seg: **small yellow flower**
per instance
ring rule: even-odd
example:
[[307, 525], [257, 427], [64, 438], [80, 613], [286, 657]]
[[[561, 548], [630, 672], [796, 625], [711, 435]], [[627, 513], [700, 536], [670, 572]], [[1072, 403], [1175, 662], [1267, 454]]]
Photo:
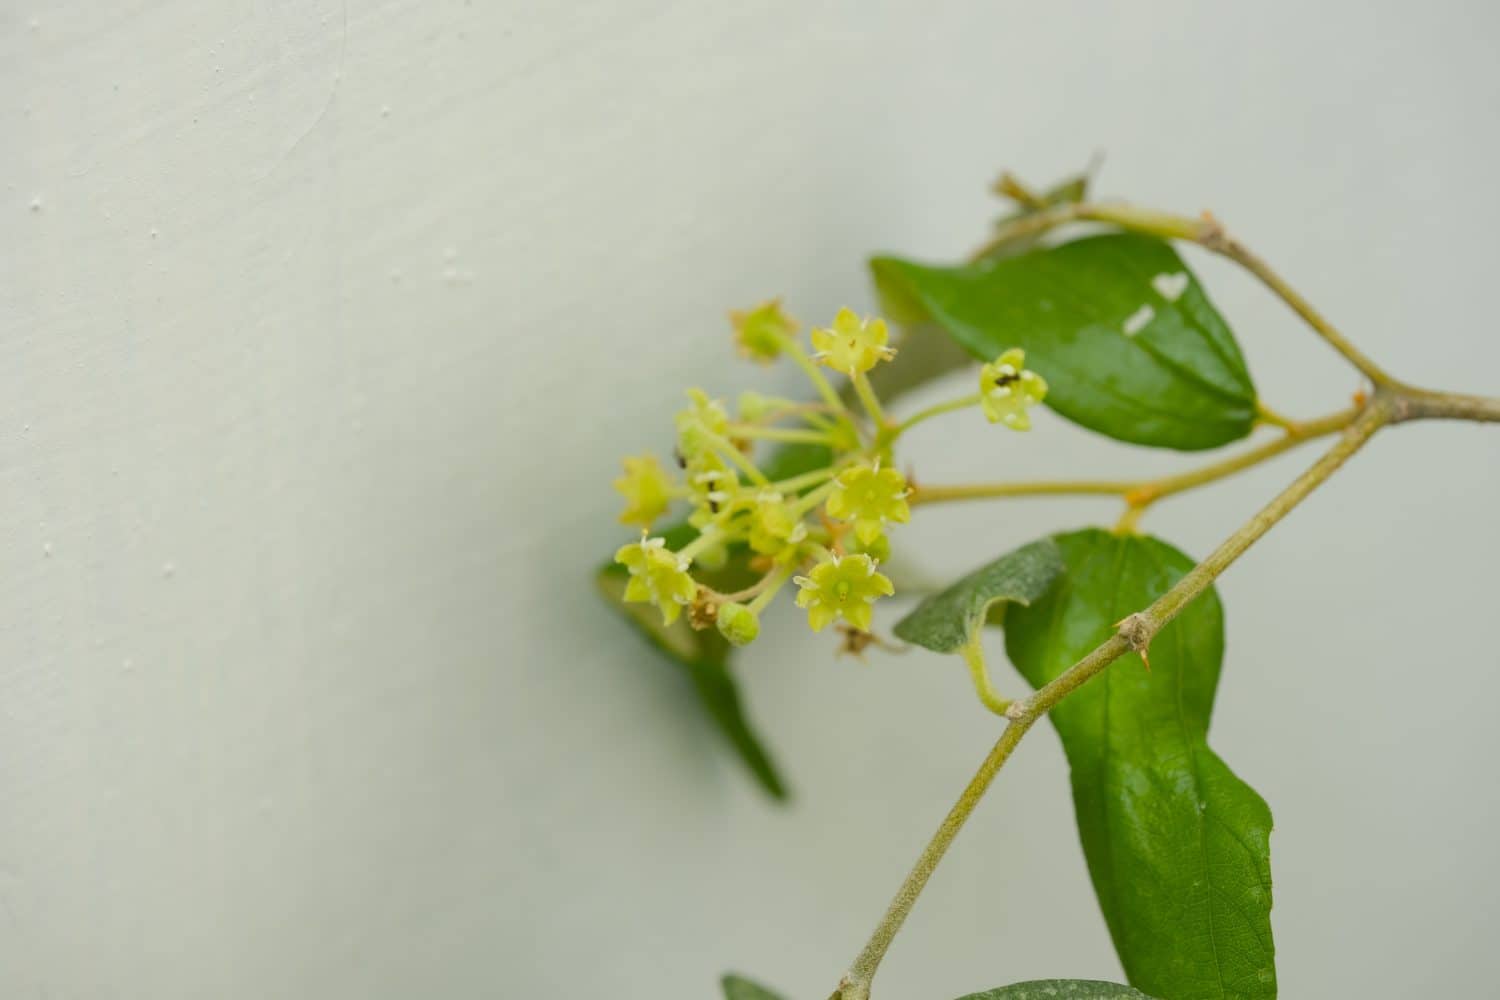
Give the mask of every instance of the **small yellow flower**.
[[782, 495], [773, 491], [763, 491], [757, 497], [751, 513], [748, 542], [752, 550], [763, 555], [781, 556], [795, 551], [794, 546], [805, 538], [807, 533], [806, 525], [794, 515]]
[[692, 602], [697, 592], [697, 585], [687, 571], [691, 563], [690, 559], [666, 549], [663, 537], [648, 538], [643, 534], [641, 541], [620, 547], [615, 556], [616, 562], [623, 564], [631, 574], [624, 593], [625, 601], [654, 604], [662, 611], [664, 625], [670, 625], [678, 619], [684, 606]]
[[882, 468], [877, 464], [857, 466], [842, 473], [835, 481], [835, 487], [826, 503], [827, 513], [833, 517], [853, 522], [856, 537], [862, 544], [871, 545], [883, 532], [886, 522], [907, 523], [911, 517], [907, 497], [910, 491], [903, 476], [893, 468]]
[[637, 457], [628, 457], [623, 460], [625, 475], [613, 481], [613, 487], [626, 499], [626, 507], [619, 517], [621, 523], [638, 525], [646, 529], [669, 508], [674, 485], [667, 472], [653, 455], [645, 454]]
[[882, 360], [888, 360], [894, 356], [895, 350], [887, 345], [889, 334], [885, 320], [874, 317], [862, 319], [851, 309], [844, 307], [838, 312], [831, 327], [813, 329], [811, 338], [818, 360], [829, 367], [851, 376], [868, 371]]
[[779, 357], [787, 340], [795, 334], [798, 328], [798, 323], [783, 311], [779, 299], [773, 299], [743, 311], [731, 311], [730, 316], [737, 345], [742, 355], [751, 360], [763, 363], [770, 363]]
[[736, 498], [740, 486], [737, 474], [715, 451], [706, 449], [698, 452], [686, 464], [686, 475], [690, 496], [695, 508], [689, 522], [700, 529], [707, 523], [723, 514]]
[[796, 601], [797, 605], [808, 610], [810, 627], [815, 631], [820, 631], [840, 616], [855, 628], [868, 631], [872, 620], [872, 603], [876, 598], [893, 594], [894, 588], [890, 580], [876, 571], [876, 563], [867, 555], [847, 555], [816, 564], [807, 577], [797, 577], [793, 580], [800, 588]]
[[980, 377], [981, 406], [990, 423], [1002, 422], [1009, 428], [1020, 431], [1028, 430], [1031, 425], [1028, 408], [1044, 400], [1048, 386], [1041, 376], [1024, 368], [1025, 352], [1018, 347], [1005, 352], [993, 362], [982, 366]]
[[721, 402], [711, 398], [700, 389], [694, 388], [686, 391], [692, 405], [676, 414], [675, 423], [678, 433], [678, 451], [689, 463], [697, 456], [710, 449], [711, 445], [705, 439], [705, 433], [722, 437], [726, 433], [729, 421], [728, 414]]

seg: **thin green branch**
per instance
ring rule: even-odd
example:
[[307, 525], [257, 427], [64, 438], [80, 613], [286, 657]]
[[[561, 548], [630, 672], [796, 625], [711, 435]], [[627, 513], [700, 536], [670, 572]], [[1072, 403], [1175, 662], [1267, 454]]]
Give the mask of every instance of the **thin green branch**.
[[1143, 508], [1159, 499], [1209, 484], [1264, 462], [1304, 443], [1336, 433], [1353, 423], [1360, 411], [1357, 406], [1325, 416], [1288, 425], [1286, 433], [1280, 437], [1239, 454], [1194, 470], [1141, 483], [1125, 494], [1126, 502], [1132, 507]]
[[899, 423], [895, 429], [895, 435], [899, 436], [922, 422], [944, 414], [979, 405], [982, 400], [980, 394], [974, 393], [931, 406], [916, 413]]
[[756, 595], [749, 605], [749, 610], [753, 613], [758, 615], [763, 612], [776, 595], [792, 576], [796, 568], [794, 564], [789, 564], [780, 567], [767, 575], [765, 587]]
[[791, 505], [789, 512], [793, 518], [798, 519], [814, 509], [833, 493], [838, 485], [838, 480], [834, 479], [804, 495], [795, 503]]
[[1088, 495], [1122, 496], [1141, 483], [1133, 480], [1053, 480], [1048, 481], [1006, 482], [942, 485], [914, 484], [908, 502], [913, 506], [947, 502], [1001, 498], [1037, 496]]
[[838, 473], [839, 469], [835, 466], [827, 466], [803, 474], [772, 482], [769, 487], [776, 491], [785, 494], [796, 493], [803, 489], [820, 484], [831, 478]]
[[753, 462], [730, 441], [722, 436], [701, 427], [698, 431], [702, 439], [733, 464], [753, 482], [760, 486], [769, 486], [769, 480]]
[[1143, 508], [1159, 499], [1206, 485], [1268, 460], [1302, 444], [1334, 433], [1352, 423], [1360, 410], [1351, 408], [1318, 418], [1297, 422], [1283, 420], [1288, 429], [1282, 436], [1239, 454], [1177, 475], [1144, 480], [1078, 480], [940, 485], [917, 484], [908, 502], [913, 505], [995, 498], [1059, 495], [1105, 495], [1122, 497], [1131, 508]]
[[1325, 317], [1261, 258], [1227, 233], [1219, 223], [1210, 219], [1205, 221], [1196, 243], [1241, 265], [1275, 293], [1333, 348], [1377, 386], [1393, 385], [1394, 381], [1386, 372], [1352, 343]]
[[950, 845], [984, 795], [998, 772], [1027, 731], [1036, 722], [1034, 718], [1009, 723], [916, 862], [871, 938], [829, 1000], [869, 1000], [871, 982], [880, 962], [894, 937]]
[[853, 418], [848, 408], [814, 361], [803, 348], [800, 343], [791, 336], [781, 335], [778, 339], [784, 351], [803, 372], [830, 410], [852, 426]]
[[889, 422], [866, 373], [862, 372], [853, 372], [852, 377], [852, 384], [856, 394], [870, 419], [877, 429], [882, 429], [889, 426]]
[[836, 442], [834, 436], [830, 432], [809, 429], [766, 427], [741, 423], [730, 423], [726, 429], [731, 438], [744, 439], [766, 440], [787, 443], [804, 443], [830, 446]]
[[980, 633], [977, 629], [975, 634], [960, 650], [969, 668], [975, 690], [982, 704], [997, 714], [1004, 716], [1011, 703], [1010, 699], [1004, 698], [994, 687], [989, 674], [982, 647]]

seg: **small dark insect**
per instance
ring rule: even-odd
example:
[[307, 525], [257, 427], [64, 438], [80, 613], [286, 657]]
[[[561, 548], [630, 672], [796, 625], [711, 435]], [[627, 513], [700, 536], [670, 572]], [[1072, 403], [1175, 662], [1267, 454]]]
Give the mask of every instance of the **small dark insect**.
[[674, 447], [673, 452], [675, 461], [679, 468], [685, 470], [687, 466], [686, 458], [679, 447]]
[[716, 514], [720, 512], [720, 504], [715, 500], [711, 498], [708, 498], [708, 505], [711, 513]]
[[997, 376], [994, 383], [995, 388], [1001, 388], [1019, 380], [1020, 376], [1019, 373], [1002, 374]]

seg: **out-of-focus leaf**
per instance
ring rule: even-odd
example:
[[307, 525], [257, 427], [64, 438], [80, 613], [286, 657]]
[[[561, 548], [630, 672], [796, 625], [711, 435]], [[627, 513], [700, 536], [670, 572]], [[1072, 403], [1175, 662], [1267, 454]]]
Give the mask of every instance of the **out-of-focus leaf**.
[[[663, 654], [666, 659], [683, 669], [694, 686], [702, 703], [742, 760], [766, 791], [775, 798], [783, 799], [789, 794], [779, 771], [746, 717], [735, 683], [728, 666], [730, 646], [716, 629], [696, 631], [689, 626], [685, 615], [669, 626], [662, 625], [660, 612], [650, 605], [624, 602], [622, 598], [628, 576], [623, 567], [611, 562], [602, 566], [596, 576], [596, 582], [607, 603], [625, 617], [640, 635]], [[743, 572], [744, 554], [734, 554], [724, 573]]]
[[784, 1000], [780, 995], [749, 980], [729, 973], [722, 978], [721, 983], [726, 1000]]
[[[1078, 827], [1096, 894], [1130, 983], [1154, 995], [1171, 998], [1271, 998], [1276, 996], [1269, 847], [1272, 818], [1266, 803], [1207, 746], [1206, 736], [1223, 654], [1223, 613], [1217, 594], [1210, 588], [1156, 636], [1149, 649], [1150, 671], [1131, 653], [1055, 707], [1050, 714], [1069, 759]], [[1006, 621], [1006, 648], [1012, 661], [1032, 685], [1042, 687], [1115, 632], [1116, 622], [1146, 606], [1193, 568], [1193, 560], [1160, 540], [1088, 530], [1055, 537], [1068, 570], [1047, 594], [1029, 607], [1012, 607]]]
[[934, 267], [889, 257], [877, 258], [870, 263], [879, 289], [895, 319], [924, 328], [936, 323], [975, 357], [988, 362], [1013, 346], [1027, 350], [1027, 364], [1050, 383], [1046, 404], [1070, 421], [1123, 441], [1182, 450], [1210, 449], [1248, 436], [1256, 415], [1256, 391], [1234, 336], [1193, 275], [1168, 243], [1139, 234], [1118, 233], [1086, 238], [1009, 258], [956, 267]]
[[1044, 594], [1065, 567], [1058, 548], [1051, 539], [1043, 539], [1014, 550], [962, 578], [944, 590], [927, 598], [895, 625], [894, 632], [900, 639], [940, 653], [956, 653], [984, 625], [992, 607], [998, 603], [1030, 604]]

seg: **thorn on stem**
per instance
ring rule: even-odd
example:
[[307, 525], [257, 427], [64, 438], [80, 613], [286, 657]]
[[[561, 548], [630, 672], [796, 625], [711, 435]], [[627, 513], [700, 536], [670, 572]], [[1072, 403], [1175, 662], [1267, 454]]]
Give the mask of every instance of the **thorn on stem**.
[[1156, 632], [1156, 628], [1143, 612], [1136, 612], [1114, 624], [1118, 633], [1131, 650], [1139, 654], [1146, 669], [1150, 671], [1149, 654], [1149, 645]]

